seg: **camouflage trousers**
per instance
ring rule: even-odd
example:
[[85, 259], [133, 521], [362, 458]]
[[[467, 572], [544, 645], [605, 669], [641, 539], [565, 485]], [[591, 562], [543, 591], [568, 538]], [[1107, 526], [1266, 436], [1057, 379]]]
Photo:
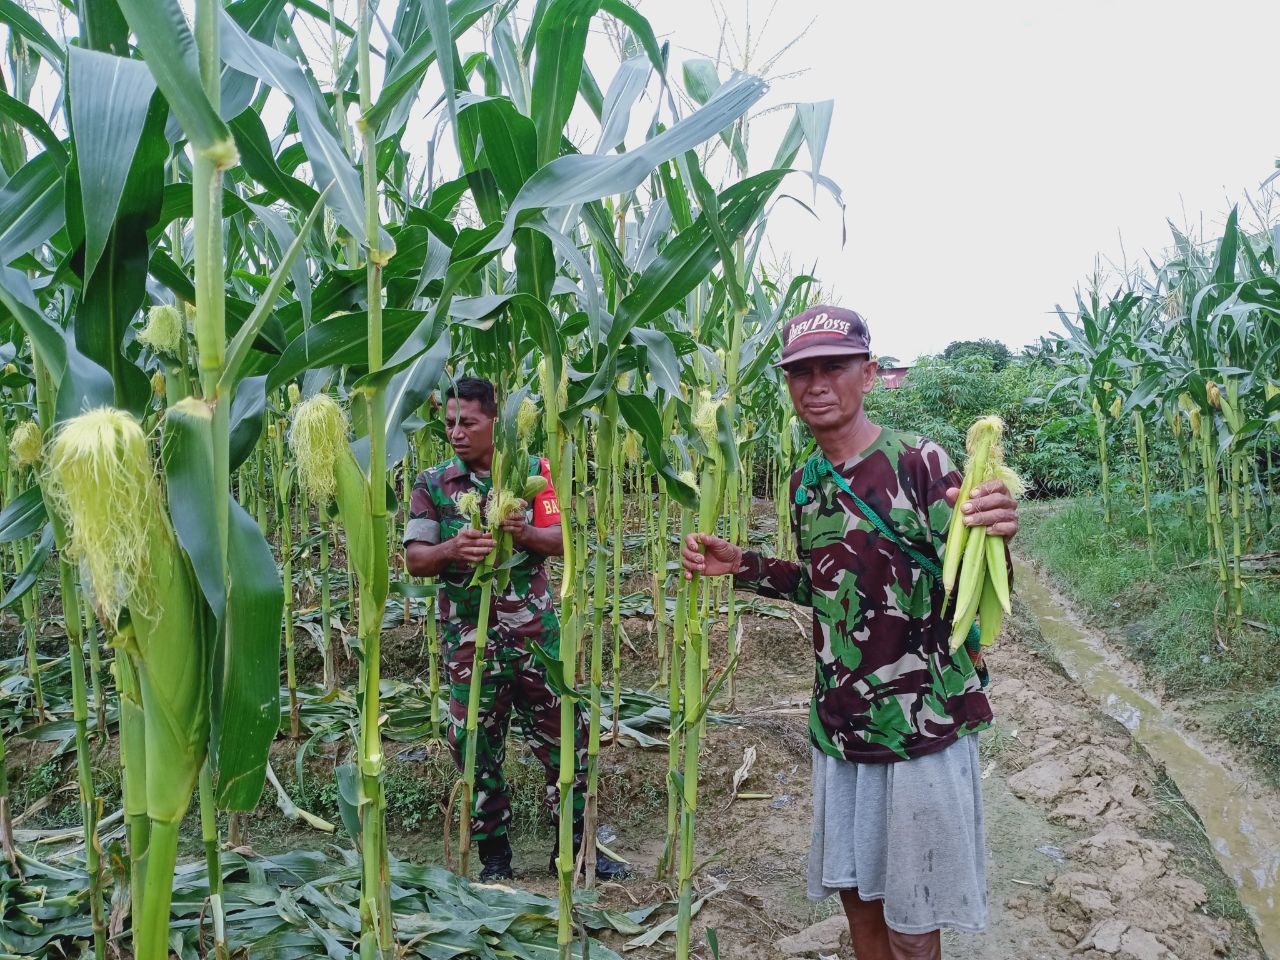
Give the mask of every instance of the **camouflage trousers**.
[[[545, 771], [544, 805], [554, 823], [558, 823], [559, 799], [561, 700], [549, 685], [545, 670], [523, 638], [501, 635], [492, 630], [486, 648], [477, 724], [476, 783], [472, 812], [472, 835], [475, 840], [506, 835], [511, 818], [511, 795], [504, 771], [507, 736], [513, 713], [529, 746]], [[448, 742], [457, 768], [463, 770], [466, 742], [466, 719], [474, 655], [473, 630], [467, 629], [464, 637], [447, 625], [444, 632], [447, 679], [450, 687]], [[573, 805], [575, 823], [582, 817], [585, 802], [588, 729], [583, 709], [575, 709], [575, 778]], [[544, 648], [554, 656], [558, 653], [558, 636], [544, 636]]]

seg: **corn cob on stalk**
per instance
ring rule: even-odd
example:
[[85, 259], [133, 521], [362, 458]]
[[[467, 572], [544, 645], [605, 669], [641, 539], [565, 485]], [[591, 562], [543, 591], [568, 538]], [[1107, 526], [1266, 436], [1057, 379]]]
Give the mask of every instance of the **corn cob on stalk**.
[[980, 485], [990, 480], [1001, 480], [1015, 497], [1023, 491], [1022, 481], [1004, 463], [1001, 440], [1004, 424], [998, 417], [990, 416], [977, 420], [967, 433], [966, 446], [969, 458], [949, 527], [943, 566], [943, 579], [948, 603], [955, 589], [950, 649], [953, 653], [963, 644], [977, 616], [983, 647], [994, 643], [1004, 615], [1010, 612], [1009, 570], [1003, 539], [988, 535], [985, 527], [964, 525], [962, 506]]

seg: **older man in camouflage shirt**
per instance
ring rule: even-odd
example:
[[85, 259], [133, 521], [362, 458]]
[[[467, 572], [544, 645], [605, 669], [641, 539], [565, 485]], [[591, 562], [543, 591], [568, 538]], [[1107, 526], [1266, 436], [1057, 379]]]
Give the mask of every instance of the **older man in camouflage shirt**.
[[[554, 657], [560, 640], [559, 624], [544, 559], [562, 554], [560, 512], [545, 458], [529, 457], [529, 475], [542, 475], [548, 483], [526, 511], [503, 521], [517, 552], [506, 592], [492, 597], [486, 658], [481, 686], [472, 828], [480, 853], [482, 882], [512, 878], [512, 852], [508, 836], [511, 808], [510, 791], [503, 770], [506, 737], [513, 711], [532, 750], [544, 768], [546, 780], [545, 804], [554, 822], [558, 812], [559, 743], [561, 732], [560, 703], [531, 647], [535, 641]], [[445, 407], [447, 434], [456, 456], [420, 474], [413, 489], [405, 538], [408, 571], [415, 576], [438, 576], [442, 590], [439, 603], [446, 671], [450, 686], [450, 722], [448, 740], [456, 764], [462, 770], [467, 708], [475, 650], [481, 588], [471, 585], [473, 570], [497, 545], [490, 533], [470, 528], [456, 505], [460, 495], [472, 490], [486, 498], [492, 489], [493, 430], [497, 409], [493, 385], [485, 379], [463, 377], [448, 391]], [[581, 843], [587, 728], [582, 710], [578, 710], [575, 728], [574, 846]], [[595, 872], [603, 879], [617, 879], [626, 874], [624, 865], [598, 853]]]
[[[786, 323], [781, 362], [796, 412], [812, 431], [820, 451], [791, 480], [790, 489], [798, 562], [786, 562], [741, 549], [714, 536], [691, 534], [681, 552], [686, 575], [734, 575], [736, 585], [812, 607], [816, 674], [809, 721], [813, 755], [814, 825], [809, 870], [810, 895], [819, 899], [837, 891], [844, 903], [858, 960], [934, 960], [941, 957], [940, 928], [981, 931], [986, 925], [985, 843], [976, 733], [993, 719], [978, 671], [965, 647], [951, 653], [942, 585], [917, 563], [911, 552], [938, 563], [961, 479], [944, 450], [925, 438], [880, 427], [867, 419], [862, 400], [875, 383], [877, 371], [865, 322], [853, 311], [818, 305]], [[1002, 483], [982, 484], [963, 508], [967, 523], [984, 525], [992, 535], [1011, 537], [1017, 529], [1016, 506]]]

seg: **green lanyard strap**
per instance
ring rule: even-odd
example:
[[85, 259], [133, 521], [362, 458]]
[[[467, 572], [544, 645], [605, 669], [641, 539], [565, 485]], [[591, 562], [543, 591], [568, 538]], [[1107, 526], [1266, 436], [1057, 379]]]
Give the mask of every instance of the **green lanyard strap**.
[[[877, 530], [905, 553], [923, 571], [936, 580], [941, 580], [942, 571], [938, 564], [907, 542], [873, 509], [853, 491], [846, 480], [820, 451], [816, 451], [806, 461], [802, 469], [800, 482], [795, 494], [795, 504], [804, 506], [817, 496], [815, 491], [824, 476], [828, 477], [845, 493], [852, 499], [856, 507]], [[981, 652], [980, 630], [976, 622], [971, 627], [965, 644], [972, 658]], [[984, 686], [987, 682], [985, 668], [978, 671]]]

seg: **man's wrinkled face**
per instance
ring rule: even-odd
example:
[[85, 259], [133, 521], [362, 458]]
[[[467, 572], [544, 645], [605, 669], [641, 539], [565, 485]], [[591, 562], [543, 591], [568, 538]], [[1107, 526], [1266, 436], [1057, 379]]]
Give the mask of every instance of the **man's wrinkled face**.
[[495, 418], [484, 411], [478, 400], [451, 398], [445, 402], [445, 424], [447, 437], [456, 455], [465, 461], [481, 460], [493, 449], [493, 430]]
[[872, 359], [855, 354], [798, 360], [785, 368], [787, 383], [793, 405], [800, 419], [815, 431], [831, 430], [853, 420], [861, 410], [864, 397], [875, 385], [878, 364]]

